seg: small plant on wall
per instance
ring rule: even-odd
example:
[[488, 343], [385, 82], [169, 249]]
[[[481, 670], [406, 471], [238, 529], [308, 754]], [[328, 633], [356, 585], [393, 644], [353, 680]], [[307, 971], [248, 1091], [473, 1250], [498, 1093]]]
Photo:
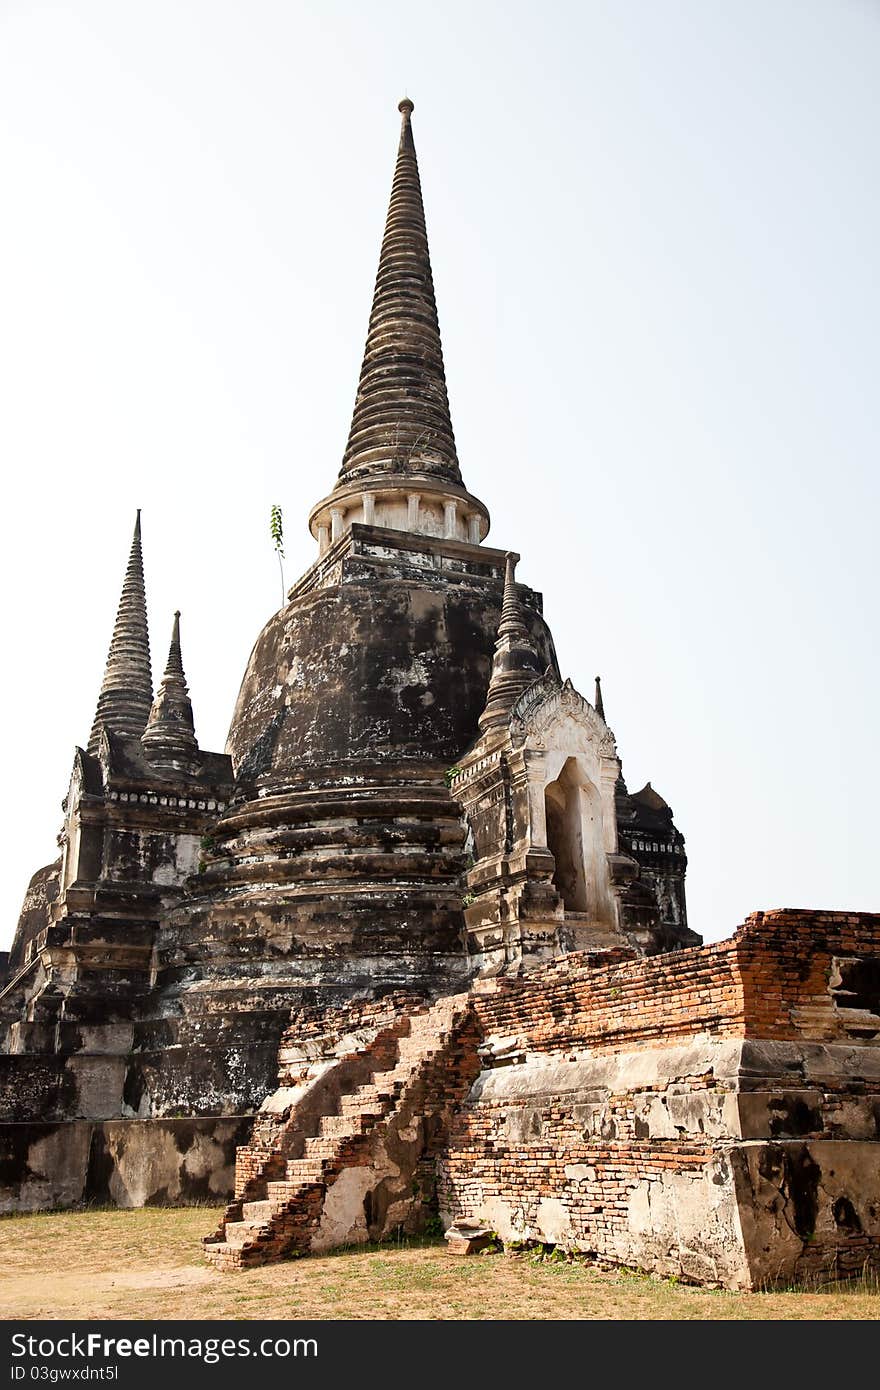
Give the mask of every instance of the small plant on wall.
[[284, 577], [283, 566], [284, 552], [283, 519], [282, 510], [280, 506], [273, 504], [270, 511], [270, 533], [274, 549], [278, 557], [281, 583], [281, 606], [284, 607], [285, 595]]

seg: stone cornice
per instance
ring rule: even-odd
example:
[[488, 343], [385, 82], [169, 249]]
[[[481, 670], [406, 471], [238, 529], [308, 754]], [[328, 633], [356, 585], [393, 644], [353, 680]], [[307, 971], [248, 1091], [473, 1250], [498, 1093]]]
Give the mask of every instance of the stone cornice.
[[549, 671], [524, 692], [511, 712], [510, 725], [511, 741], [516, 748], [526, 742], [541, 747], [543, 733], [553, 725], [562, 713], [574, 718], [598, 745], [598, 752], [601, 757], [617, 758], [614, 735], [591, 704], [577, 691], [569, 678], [560, 684]]

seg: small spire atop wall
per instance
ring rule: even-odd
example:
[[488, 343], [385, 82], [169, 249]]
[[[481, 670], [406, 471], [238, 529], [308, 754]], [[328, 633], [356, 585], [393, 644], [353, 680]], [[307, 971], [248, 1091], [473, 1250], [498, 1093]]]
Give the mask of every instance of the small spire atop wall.
[[509, 637], [528, 638], [528, 628], [517, 592], [515, 580], [515, 570], [520, 556], [509, 551], [505, 557], [505, 574], [504, 591], [501, 616], [498, 629], [498, 638]]
[[194, 732], [194, 720], [182, 660], [180, 641], [180, 612], [175, 612], [171, 642], [165, 671], [154, 701], [142, 739], [145, 755], [152, 765], [190, 768], [198, 756], [198, 745]]
[[491, 675], [485, 708], [479, 719], [481, 733], [506, 726], [511, 711], [519, 696], [543, 674], [540, 658], [531, 638], [525, 609], [520, 600], [515, 583], [515, 569], [520, 556], [511, 553], [506, 554], [504, 594]]
[[[601, 684], [601, 676], [595, 676], [595, 692], [594, 707], [601, 718], [607, 723]], [[622, 761], [619, 760], [619, 768], [615, 791], [618, 796], [627, 796], [628, 792], [622, 769]]]
[[150, 711], [153, 695], [141, 541], [140, 509], [138, 509], [130, 553], [97, 707], [88, 745], [89, 753], [97, 753], [103, 731], [136, 737], [143, 733]]

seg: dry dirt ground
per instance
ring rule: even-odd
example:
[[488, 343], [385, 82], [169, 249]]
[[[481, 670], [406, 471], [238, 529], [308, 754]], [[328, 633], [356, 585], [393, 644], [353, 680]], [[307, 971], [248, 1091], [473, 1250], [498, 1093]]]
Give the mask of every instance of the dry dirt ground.
[[748, 1319], [875, 1319], [880, 1316], [879, 1285], [834, 1286], [822, 1290], [743, 1294], [704, 1290], [626, 1273], [603, 1273], [579, 1263], [536, 1263], [527, 1256], [448, 1257], [442, 1241], [346, 1251], [233, 1274], [220, 1274], [207, 1267], [200, 1252], [199, 1238], [216, 1226], [219, 1209], [204, 1208], [97, 1210], [0, 1218], [0, 1314], [6, 1319], [255, 1319], [629, 1319], [737, 1320]]

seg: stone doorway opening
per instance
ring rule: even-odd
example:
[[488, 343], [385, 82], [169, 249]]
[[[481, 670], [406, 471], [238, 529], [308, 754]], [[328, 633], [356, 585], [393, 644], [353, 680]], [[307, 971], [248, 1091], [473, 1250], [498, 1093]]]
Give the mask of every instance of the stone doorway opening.
[[562, 898], [566, 913], [600, 917], [600, 868], [596, 855], [602, 855], [602, 832], [601, 809], [598, 790], [579, 766], [576, 757], [569, 757], [556, 779], [545, 787], [547, 844], [556, 861], [552, 883]]

